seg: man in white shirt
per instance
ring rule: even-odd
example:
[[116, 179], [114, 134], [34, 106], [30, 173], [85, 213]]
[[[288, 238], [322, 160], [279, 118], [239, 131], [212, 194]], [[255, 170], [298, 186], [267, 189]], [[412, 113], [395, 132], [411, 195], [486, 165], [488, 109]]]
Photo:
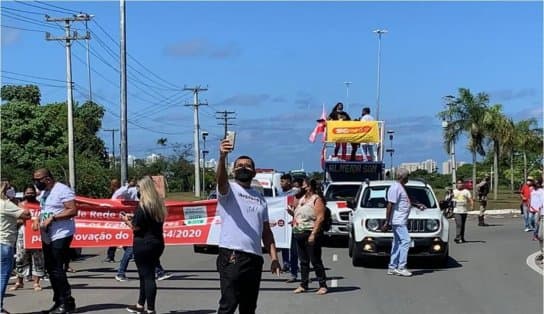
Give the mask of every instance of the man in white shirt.
[[411, 239], [407, 228], [408, 218], [411, 208], [411, 203], [405, 188], [405, 185], [408, 181], [409, 172], [405, 169], [401, 168], [396, 171], [397, 182], [390, 186], [387, 195], [386, 219], [381, 231], [387, 232], [391, 226], [393, 234], [393, 239], [390, 257], [390, 261], [387, 274], [407, 277], [412, 276], [412, 273], [406, 269], [407, 260]]
[[473, 206], [473, 200], [470, 191], [467, 189], [465, 189], [465, 184], [463, 179], [458, 179], [456, 183], [456, 189], [453, 190], [454, 214], [456, 225], [456, 236], [454, 240], [457, 243], [462, 243], [466, 242], [465, 237], [465, 228], [467, 216], [468, 209], [467, 204], [469, 204], [471, 209]]

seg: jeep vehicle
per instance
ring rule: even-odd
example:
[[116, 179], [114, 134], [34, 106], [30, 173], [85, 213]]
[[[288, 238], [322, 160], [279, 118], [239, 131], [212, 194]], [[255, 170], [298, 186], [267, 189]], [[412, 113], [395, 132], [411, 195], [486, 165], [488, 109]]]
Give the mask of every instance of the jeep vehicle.
[[[390, 255], [393, 236], [392, 231], [382, 232], [381, 227], [385, 221], [388, 189], [395, 181], [385, 180], [364, 183], [360, 192], [355, 202], [349, 204], [354, 210], [351, 215], [348, 227], [349, 237], [348, 247], [353, 266], [364, 266], [371, 257], [386, 257]], [[438, 264], [445, 265], [448, 259], [449, 249], [448, 245], [449, 231], [449, 224], [440, 208], [439, 203], [431, 187], [423, 181], [411, 180], [404, 186], [412, 203], [421, 203], [426, 209], [411, 208], [407, 225], [411, 240], [408, 256], [419, 256], [433, 258]]]

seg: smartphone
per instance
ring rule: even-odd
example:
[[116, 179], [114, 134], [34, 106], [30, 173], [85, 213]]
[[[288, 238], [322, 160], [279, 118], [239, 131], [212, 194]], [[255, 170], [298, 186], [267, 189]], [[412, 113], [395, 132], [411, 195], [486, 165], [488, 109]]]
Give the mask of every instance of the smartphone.
[[232, 150], [234, 150], [235, 142], [236, 133], [233, 131], [227, 131], [226, 139], [230, 141], [232, 145]]

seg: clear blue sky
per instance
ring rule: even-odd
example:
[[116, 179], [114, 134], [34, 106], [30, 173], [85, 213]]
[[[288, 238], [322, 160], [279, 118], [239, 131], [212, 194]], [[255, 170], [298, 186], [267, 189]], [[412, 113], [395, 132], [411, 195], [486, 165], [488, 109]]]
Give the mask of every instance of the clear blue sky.
[[[210, 104], [200, 108], [201, 128], [211, 133], [207, 143], [212, 158], [217, 156], [217, 143], [223, 132], [216, 119], [215, 110], [236, 111], [233, 129], [238, 132], [236, 153], [254, 156], [259, 167], [286, 170], [304, 167], [309, 171], [319, 170], [320, 143], [310, 144], [307, 139], [324, 104], [328, 112], [337, 101], [343, 101], [351, 116], [359, 116], [362, 106], [369, 106], [375, 114], [376, 92], [377, 38], [371, 31], [380, 27], [390, 30], [382, 39], [382, 63], [381, 118], [386, 120], [387, 128], [395, 130], [395, 163], [420, 161], [431, 158], [441, 163], [447, 158], [442, 146], [441, 125], [435, 114], [443, 108], [442, 96], [455, 95], [459, 86], [490, 93], [492, 103], [502, 103], [506, 114], [517, 120], [532, 117], [542, 120], [543, 10], [541, 2], [452, 2], [448, 3], [426, 2], [282, 2], [276, 3], [264, 2], [127, 2], [127, 44], [129, 55], [129, 122], [129, 154], [143, 157], [152, 153], [169, 153], [156, 145], [157, 138], [166, 137], [169, 143], [192, 143], [193, 118], [192, 109], [183, 105], [193, 99], [181, 88], [199, 84], [210, 88], [200, 96]], [[65, 81], [65, 52], [59, 43], [45, 41], [43, 33], [28, 30], [50, 31], [55, 37], [63, 34], [62, 28], [43, 22], [43, 13], [58, 17], [71, 13], [63, 9], [86, 12], [96, 16], [89, 26], [94, 35], [91, 44], [92, 83], [95, 100], [107, 108], [103, 128], [119, 128], [119, 74], [106, 63], [118, 68], [119, 2], [2, 2], [2, 70]], [[83, 42], [73, 46], [73, 79], [76, 84], [75, 99], [80, 102], [86, 101], [88, 84], [85, 65], [85, 51]], [[3, 83], [22, 83], [14, 78], [39, 82], [54, 86], [41, 85], [43, 103], [65, 100], [66, 92], [62, 82], [38, 79], [2, 72]], [[471, 160], [462, 142], [457, 147], [459, 160]], [[106, 145], [111, 147], [111, 133], [102, 132]], [[348, 100], [344, 80], [353, 82]], [[83, 33], [86, 26], [80, 23], [74, 25]], [[140, 63], [170, 85], [145, 70]]]

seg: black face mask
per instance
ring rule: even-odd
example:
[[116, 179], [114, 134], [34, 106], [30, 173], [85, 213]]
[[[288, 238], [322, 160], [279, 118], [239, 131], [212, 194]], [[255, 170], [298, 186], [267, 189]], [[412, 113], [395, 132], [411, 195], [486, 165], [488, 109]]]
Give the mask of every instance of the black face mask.
[[36, 200], [36, 196], [34, 195], [27, 195], [29, 196], [24, 196], [23, 199], [28, 202], [35, 202]]
[[296, 199], [300, 198], [306, 194], [306, 189], [301, 188], [299, 192], [295, 195], [295, 198], [298, 198]]
[[45, 190], [46, 186], [46, 183], [39, 181], [35, 181], [34, 183], [37, 189], [41, 191]]
[[246, 168], [241, 168], [234, 171], [234, 176], [236, 180], [245, 183], [250, 183], [253, 177], [253, 171]]

